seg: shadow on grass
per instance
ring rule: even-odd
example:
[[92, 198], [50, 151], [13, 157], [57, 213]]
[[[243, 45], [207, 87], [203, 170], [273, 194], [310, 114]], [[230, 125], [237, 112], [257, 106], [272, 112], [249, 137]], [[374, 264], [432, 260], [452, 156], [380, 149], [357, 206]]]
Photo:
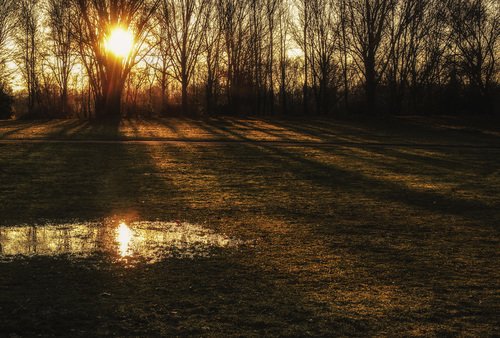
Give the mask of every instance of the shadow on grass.
[[[91, 336], [115, 334], [122, 335], [279, 335], [304, 335], [327, 336], [335, 329], [351, 332], [367, 329], [366, 321], [338, 314], [329, 318], [319, 314], [299, 289], [288, 285], [293, 276], [275, 271], [269, 271], [252, 260], [253, 250], [223, 254], [212, 258], [192, 260], [171, 260], [134, 269], [128, 269], [108, 264], [100, 258], [76, 260], [70, 257], [25, 259], [0, 264], [0, 290], [9, 290], [0, 294], [1, 335], [33, 335], [42, 334]], [[206, 212], [184, 205], [193, 197], [178, 189], [182, 182], [177, 182], [159, 167], [148, 145], [107, 144], [86, 145], [74, 144], [1, 145], [2, 187], [0, 210], [2, 224], [11, 225], [49, 221], [82, 220], [93, 220], [114, 215], [139, 219], [204, 217]], [[183, 152], [171, 145], [168, 153]], [[86, 125], [87, 132], [94, 133], [92, 126]], [[68, 130], [76, 127], [71, 123]], [[57, 130], [59, 136], [65, 131]]]
[[300, 296], [287, 289], [280, 288], [279, 281], [289, 276], [271, 275], [267, 272], [240, 264], [237, 256], [192, 260], [171, 260], [155, 265], [132, 269], [109, 266], [99, 269], [87, 267], [94, 262], [78, 262], [61, 259], [36, 258], [29, 262], [5, 264], [1, 267], [0, 286], [9, 288], [9, 292], [0, 294], [1, 306], [0, 312], [3, 321], [0, 334], [36, 335], [41, 333], [49, 335], [71, 334], [80, 336], [91, 335], [226, 335], [304, 335], [327, 336], [334, 330], [345, 332], [355, 332], [366, 328], [365, 322], [338, 315], [318, 325], [316, 313], [301, 301]]
[[[382, 203], [385, 201], [403, 203], [424, 209], [430, 212], [451, 214], [466, 217], [474, 218], [479, 214], [483, 217], [491, 217], [495, 218], [498, 214], [495, 208], [478, 200], [464, 200], [432, 191], [418, 191], [389, 180], [378, 179], [364, 175], [361, 170], [353, 167], [351, 171], [340, 167], [331, 162], [327, 163], [318, 161], [301, 155], [299, 151], [263, 144], [256, 145], [248, 144], [240, 144], [244, 151], [262, 152], [262, 157], [280, 164], [281, 168], [291, 173], [300, 180], [312, 181], [320, 187], [329, 187], [333, 191], [338, 190], [358, 192], [370, 198], [374, 198]], [[219, 127], [217, 123], [205, 123], [199, 123], [199, 128], [205, 128], [208, 132], [221, 137], [230, 135], [237, 138], [245, 137], [226, 127]], [[412, 166], [433, 166], [428, 160], [432, 161], [432, 158], [423, 157], [413, 163]], [[390, 149], [387, 153], [399, 157], [402, 155]], [[327, 153], [334, 154], [338, 149], [331, 149], [322, 150]], [[383, 156], [386, 150], [374, 150]]]
[[[79, 121], [74, 121], [70, 122], [67, 120], [45, 120], [41, 121], [10, 121], [4, 124], [0, 124], [0, 139], [17, 138], [27, 137], [23, 133], [30, 130], [34, 133], [36, 129], [38, 134], [40, 131], [45, 132], [51, 133], [51, 131], [56, 130], [62, 126], [69, 123], [76, 124], [82, 123]], [[1, 131], [4, 127], [6, 131], [2, 132]], [[41, 135], [44, 136], [45, 134]]]
[[[495, 241], [489, 239], [496, 234], [498, 218], [497, 206], [482, 200], [481, 192], [473, 199], [461, 199], [445, 193], [416, 190], [378, 174], [381, 178], [364, 175], [362, 168], [340, 166], [331, 160], [327, 162], [308, 157], [310, 151], [319, 152], [314, 147], [292, 148], [242, 143], [238, 145], [221, 145], [212, 151], [220, 163], [205, 160], [211, 155], [194, 156], [182, 154], [182, 160], [197, 163], [200, 174], [208, 173], [221, 179], [213, 188], [231, 185], [230, 193], [240, 198], [255, 201], [267, 194], [267, 204], [262, 206], [264, 216], [291, 220], [300, 225], [292, 231], [300, 232], [302, 227], [317, 235], [302, 239], [295, 246], [307, 246], [314, 236], [321, 236], [330, 246], [326, 251], [334, 250], [343, 253], [343, 259], [353, 266], [345, 268], [355, 277], [340, 287], [339, 296], [360, 283], [360, 289], [369, 284], [373, 302], [387, 300], [386, 295], [375, 296], [377, 288], [388, 288], [395, 283], [405, 297], [391, 300], [399, 305], [397, 310], [385, 309], [380, 322], [392, 321], [395, 330], [397, 321], [422, 322], [420, 329], [442, 326], [436, 333], [482, 332], [496, 322], [491, 297], [496, 292], [495, 279], [495, 263], [489, 258], [495, 255]], [[418, 176], [418, 168], [427, 168], [434, 175], [459, 183], [464, 179], [461, 172], [445, 171], [427, 156], [408, 156], [395, 150], [376, 149], [375, 153], [403, 159], [401, 166], [383, 166], [385, 172], [395, 174], [411, 165]], [[234, 129], [205, 121], [198, 125], [209, 133], [223, 137], [244, 138]], [[348, 160], [353, 158], [347, 148], [320, 150], [332, 158], [340, 153]], [[472, 175], [477, 172], [480, 165], [473, 163], [462, 163], [463, 170]], [[262, 184], [262, 180], [256, 179], [260, 175], [269, 181], [261, 185], [257, 197], [250, 194], [253, 185]], [[488, 153], [471, 157], [485, 162], [483, 157], [489, 158]], [[460, 323], [455, 331], [448, 326], [454, 322]], [[468, 290], [469, 300], [463, 300], [464, 290]], [[371, 166], [374, 162], [369, 159], [363, 165]], [[249, 184], [247, 175], [256, 175]], [[380, 332], [395, 333], [386, 327]], [[302, 183], [306, 184], [308, 190], [301, 191]], [[349, 300], [363, 302], [363, 297]], [[241, 180], [240, 184], [233, 183], [237, 177]], [[370, 302], [370, 292], [364, 300]], [[477, 299], [490, 299], [483, 303]], [[204, 153], [199, 145], [198, 152]], [[325, 253], [318, 251], [320, 257]]]
[[[468, 242], [434, 221], [455, 222], [478, 222], [478, 232], [499, 218], [493, 207], [480, 201], [469, 201], [433, 192], [419, 191], [381, 177], [367, 176], [358, 168], [335, 163], [334, 157], [340, 154], [347, 161], [364, 159], [343, 148], [317, 149], [313, 146], [289, 148], [263, 144], [242, 143], [227, 145], [192, 145], [72, 144], [8, 145], [0, 146], [2, 192], [0, 210], [4, 224], [37, 222], [41, 219], [93, 219], [116, 215], [147, 219], [210, 221], [212, 225], [230, 227], [245, 234], [259, 234], [261, 225], [276, 219], [292, 225], [289, 233], [270, 232], [261, 247], [194, 261], [173, 260], [129, 270], [99, 262], [44, 259], [0, 265], [0, 288], [10, 290], [2, 293], [0, 316], [6, 319], [5, 333], [33, 334], [42, 333], [66, 334], [73, 326], [81, 330], [77, 335], [111, 334], [164, 335], [316, 335], [375, 333], [393, 334], [427, 321], [448, 333], [452, 332], [453, 320], [465, 320], [467, 314], [484, 317], [474, 320], [490, 328], [494, 320], [491, 303], [472, 303], [494, 290], [492, 262], [486, 263], [494, 243], [483, 241], [491, 233], [486, 231]], [[216, 138], [247, 139], [242, 128], [231, 128], [231, 121], [190, 121]], [[404, 165], [435, 167], [426, 157], [410, 158], [391, 149], [389, 157], [405, 159]], [[90, 124], [77, 132], [92, 135], [104, 133], [121, 136], [117, 126], [94, 126]], [[248, 228], [238, 229], [238, 225], [223, 225], [224, 221], [236, 222], [242, 219]], [[470, 284], [455, 277], [474, 276]], [[341, 257], [340, 263], [329, 257], [333, 253]], [[386, 170], [397, 171], [398, 167], [382, 166]], [[465, 292], [471, 298], [463, 306]], [[368, 168], [376, 163], [365, 159]], [[378, 149], [379, 155], [382, 159], [386, 151]], [[450, 176], [451, 180], [460, 181], [460, 177]]]
[[[413, 118], [406, 118], [393, 117], [389, 118], [378, 119], [365, 118], [357, 120], [352, 119], [342, 120], [337, 120], [329, 119], [310, 121], [278, 120], [274, 119], [266, 120], [270, 125], [288, 129], [312, 136], [319, 135], [325, 139], [350, 141], [355, 142], [398, 142], [422, 144], [476, 144], [500, 146], [500, 139], [498, 136], [485, 133], [478, 131], [475, 133], [464, 133], [463, 129], [443, 128], [439, 126], [437, 121], [431, 120], [424, 123], [421, 119]], [[488, 126], [483, 126], [483, 131], [488, 129]]]

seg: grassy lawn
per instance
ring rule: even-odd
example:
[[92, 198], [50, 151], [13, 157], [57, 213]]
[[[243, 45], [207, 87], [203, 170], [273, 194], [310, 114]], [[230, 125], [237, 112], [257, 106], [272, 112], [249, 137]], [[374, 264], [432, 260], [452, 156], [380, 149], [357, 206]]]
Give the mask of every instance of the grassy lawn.
[[[198, 224], [251, 244], [201, 259], [168, 259], [154, 264], [124, 267], [99, 256], [75, 259], [70, 257], [37, 257], [0, 261], [0, 335], [157, 335], [250, 336], [254, 335], [319, 336], [354, 335], [448, 335], [487, 336], [499, 333], [500, 293], [499, 227], [500, 221], [500, 128], [494, 123], [445, 118], [405, 118], [362, 122], [323, 120], [310, 121], [261, 119], [176, 119], [126, 120], [115, 126], [70, 120], [31, 122], [0, 121], [0, 227], [49, 222], [84, 222], [116, 217], [132, 220], [179, 220]], [[88, 142], [84, 140], [123, 140], [128, 142]], [[47, 139], [81, 141], [52, 143]]]

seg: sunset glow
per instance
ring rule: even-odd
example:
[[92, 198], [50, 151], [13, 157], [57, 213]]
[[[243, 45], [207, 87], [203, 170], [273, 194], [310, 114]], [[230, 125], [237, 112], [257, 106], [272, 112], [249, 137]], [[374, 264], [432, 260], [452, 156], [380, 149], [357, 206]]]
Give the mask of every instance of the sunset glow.
[[108, 38], [105, 43], [106, 50], [112, 53], [116, 56], [120, 58], [124, 58], [128, 56], [132, 50], [134, 43], [134, 38], [133, 34], [129, 31], [119, 27], [113, 30]]

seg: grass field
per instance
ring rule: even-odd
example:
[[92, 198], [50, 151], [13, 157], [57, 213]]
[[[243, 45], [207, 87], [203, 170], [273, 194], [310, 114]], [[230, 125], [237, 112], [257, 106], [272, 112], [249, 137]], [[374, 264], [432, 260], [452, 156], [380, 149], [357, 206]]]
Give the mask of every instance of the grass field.
[[97, 221], [111, 217], [134, 221], [147, 220], [180, 221], [198, 224], [246, 243], [237, 249], [222, 251], [208, 257], [191, 259], [173, 258], [154, 263], [126, 267], [99, 255], [84, 258], [35, 256], [0, 261], [0, 336], [19, 335], [160, 335], [246, 336], [259, 335], [312, 336], [365, 335], [440, 335], [491, 336], [499, 333], [500, 291], [499, 229], [500, 221], [500, 129], [498, 122], [443, 118], [403, 118], [361, 122], [326, 120], [309, 121], [264, 119], [175, 119], [125, 120], [115, 125], [66, 120], [32, 122], [0, 121], [0, 228], [31, 224]]

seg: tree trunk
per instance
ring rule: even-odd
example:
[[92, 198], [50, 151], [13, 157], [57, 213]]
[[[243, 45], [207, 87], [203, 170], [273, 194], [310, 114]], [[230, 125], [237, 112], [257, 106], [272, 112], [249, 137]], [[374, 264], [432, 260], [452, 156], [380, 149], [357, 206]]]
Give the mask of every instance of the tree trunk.
[[113, 90], [111, 94], [107, 97], [106, 107], [109, 117], [113, 119], [116, 118], [120, 118], [121, 114], [121, 102], [122, 90]]
[[303, 95], [303, 111], [304, 115], [308, 115], [308, 83], [309, 79], [308, 58], [308, 49], [307, 47], [309, 42], [307, 38], [308, 36], [308, 22], [309, 18], [308, 11], [308, 4], [307, 0], [303, 0], [304, 12], [304, 21], [303, 34], [304, 56], [304, 72]]
[[69, 107], [68, 98], [68, 91], [66, 86], [64, 86], [61, 95], [61, 112], [62, 116], [66, 117], [68, 114]]
[[368, 109], [372, 110], [376, 109], [375, 98], [376, 94], [376, 90], [375, 83], [372, 81], [367, 81], [366, 86], [365, 84], [366, 98], [366, 107], [367, 111]]
[[205, 106], [206, 104], [206, 114], [211, 114], [212, 110], [212, 103], [211, 105], [212, 99], [212, 92], [211, 85], [208, 83], [207, 82], [205, 96], [206, 101]]
[[119, 119], [121, 116], [121, 101], [123, 86], [119, 85], [120, 86], [111, 86], [106, 93], [95, 100], [95, 111], [97, 119]]
[[167, 97], [167, 80], [166, 71], [163, 71], [161, 75], [161, 105], [160, 114], [162, 115], [166, 115], [167, 113], [168, 98]]
[[187, 115], [189, 111], [188, 110], [188, 96], [187, 79], [183, 79], [182, 84], [182, 111], [183, 115]]
[[366, 109], [369, 110], [376, 109], [376, 80], [375, 61], [374, 56], [368, 56], [368, 57], [365, 63], [366, 75], [365, 89], [366, 97]]
[[346, 28], [346, 20], [347, 10], [346, 6], [345, 1], [342, 1], [341, 6], [341, 26], [342, 42], [343, 64], [343, 70], [344, 92], [344, 103], [346, 111], [350, 110], [349, 109], [349, 90], [348, 71], [347, 67], [348, 59], [347, 35]]

